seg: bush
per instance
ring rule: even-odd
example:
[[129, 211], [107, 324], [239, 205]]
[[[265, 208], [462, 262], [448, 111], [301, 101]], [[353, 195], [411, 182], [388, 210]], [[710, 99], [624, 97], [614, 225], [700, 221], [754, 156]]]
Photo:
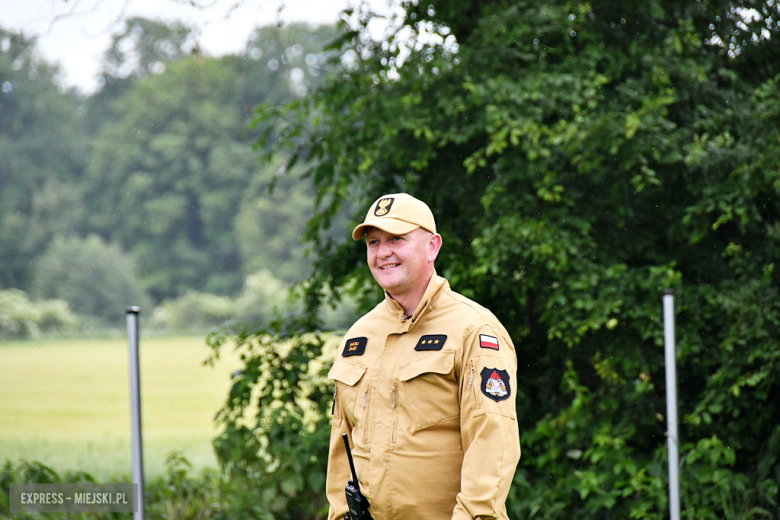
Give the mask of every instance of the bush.
[[[230, 519], [238, 517], [230, 514], [231, 507], [221, 501], [221, 490], [230, 489], [230, 483], [224, 482], [216, 471], [205, 468], [200, 475], [192, 475], [190, 462], [177, 451], [173, 451], [166, 456], [166, 475], [146, 481], [145, 492], [145, 509], [147, 518], [173, 518], [188, 520], [215, 518]], [[7, 459], [0, 469], [0, 518], [29, 519], [39, 519], [41, 514], [21, 513], [10, 514], [10, 485], [17, 483], [69, 483], [96, 482], [90, 473], [69, 471], [60, 474], [51, 467], [36, 461], [21, 460], [14, 464]], [[50, 513], [45, 515], [48, 519], [93, 520], [105, 520], [117, 518], [130, 518], [130, 513]], [[118, 478], [115, 482], [130, 482], [129, 478]]]
[[193, 291], [189, 291], [178, 298], [168, 299], [154, 309], [151, 319], [151, 326], [156, 329], [175, 331], [194, 331], [207, 329], [219, 325], [235, 316], [236, 306], [232, 300], [226, 297]]
[[290, 324], [288, 319], [286, 323], [277, 319], [269, 328], [251, 333], [241, 332], [234, 334], [224, 330], [212, 332], [207, 341], [217, 358], [225, 343], [231, 343], [244, 361], [243, 369], [236, 374], [227, 401], [215, 418], [223, 431], [214, 441], [217, 457], [232, 486], [226, 496], [234, 516], [288, 520], [320, 520], [327, 517], [328, 505], [325, 495], [326, 470], [330, 430], [332, 386], [327, 373], [339, 342], [339, 337], [328, 333], [280, 335], [280, 327], [292, 327], [296, 330], [312, 330], [309, 323]]
[[229, 298], [212, 294], [190, 291], [179, 297], [166, 300], [154, 310], [151, 322], [153, 328], [172, 331], [200, 331], [222, 325], [227, 321], [255, 326], [268, 323], [277, 311], [284, 312], [289, 311], [291, 307], [286, 301], [288, 296], [288, 288], [283, 282], [274, 277], [270, 271], [264, 269], [247, 277], [241, 293], [237, 299], [233, 300]]
[[283, 312], [291, 309], [287, 302], [288, 294], [288, 288], [286, 284], [278, 279], [268, 269], [262, 269], [246, 278], [241, 294], [236, 303], [237, 311], [235, 318], [238, 322], [254, 325], [260, 323], [267, 324], [273, 317], [275, 310]]
[[0, 290], [0, 337], [7, 338], [18, 338], [37, 337], [43, 334], [64, 332], [76, 329], [79, 323], [78, 319], [70, 310], [67, 302], [60, 300], [50, 300], [39, 302], [31, 302], [26, 293], [18, 289]]
[[151, 301], [136, 275], [134, 262], [118, 245], [105, 243], [98, 235], [91, 235], [85, 239], [78, 237], [56, 237], [34, 268], [32, 291], [35, 297], [42, 299], [57, 299], [66, 300], [77, 314], [92, 316], [106, 323], [123, 323], [125, 316], [125, 308], [130, 305], [137, 305], [146, 308], [151, 307]]

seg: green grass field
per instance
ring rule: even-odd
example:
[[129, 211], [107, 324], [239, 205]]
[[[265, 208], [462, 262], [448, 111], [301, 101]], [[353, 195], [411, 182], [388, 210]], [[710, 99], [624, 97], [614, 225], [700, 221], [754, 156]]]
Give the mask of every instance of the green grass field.
[[[99, 479], [129, 475], [131, 471], [128, 349], [126, 339], [67, 339], [0, 343], [0, 461], [25, 459], [43, 462], [58, 471], [81, 470], [89, 472]], [[145, 473], [152, 477], [163, 472], [165, 455], [172, 450], [181, 450], [195, 468], [217, 466], [210, 442], [216, 433], [212, 418], [224, 401], [230, 385], [230, 373], [240, 366], [235, 356], [227, 355], [214, 368], [201, 366], [209, 351], [203, 337], [147, 338], [141, 337], [140, 347], [142, 416]]]

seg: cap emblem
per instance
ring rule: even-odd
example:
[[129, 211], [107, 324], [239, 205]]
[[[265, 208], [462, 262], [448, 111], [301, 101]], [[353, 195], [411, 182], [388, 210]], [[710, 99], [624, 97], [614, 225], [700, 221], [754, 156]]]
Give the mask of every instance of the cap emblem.
[[383, 198], [378, 201], [374, 211], [374, 216], [383, 216], [387, 214], [390, 210], [394, 201], [394, 198]]

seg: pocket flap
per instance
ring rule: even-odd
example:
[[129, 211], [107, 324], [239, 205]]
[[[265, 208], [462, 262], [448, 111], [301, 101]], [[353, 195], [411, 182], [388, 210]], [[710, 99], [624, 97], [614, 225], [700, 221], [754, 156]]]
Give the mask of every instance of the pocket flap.
[[366, 367], [359, 365], [355, 365], [343, 362], [337, 361], [332, 367], [328, 374], [328, 378], [330, 379], [339, 381], [349, 386], [354, 386], [361, 378], [366, 371]]
[[448, 374], [453, 370], [454, 364], [454, 355], [452, 352], [442, 353], [443, 354], [429, 356], [424, 359], [411, 364], [401, 370], [399, 376], [401, 381], [408, 381], [422, 374], [428, 373], [443, 374]]

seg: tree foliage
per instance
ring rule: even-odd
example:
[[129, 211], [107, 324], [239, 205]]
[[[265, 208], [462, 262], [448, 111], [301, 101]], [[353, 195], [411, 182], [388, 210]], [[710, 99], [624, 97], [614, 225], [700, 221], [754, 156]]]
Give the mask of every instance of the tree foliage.
[[58, 72], [57, 68], [40, 60], [34, 52], [35, 42], [20, 35], [0, 29], [0, 266], [0, 287], [27, 289], [33, 260], [44, 251], [47, 243], [57, 232], [76, 232], [82, 229], [84, 216], [80, 204], [80, 192], [76, 185], [83, 174], [86, 160], [86, 138], [79, 125], [79, 100], [71, 93], [63, 93], [57, 88], [54, 79]]
[[241, 96], [230, 80], [236, 72], [230, 60], [188, 57], [168, 66], [166, 73], [137, 82], [117, 103], [118, 120], [103, 128], [91, 157], [89, 170], [92, 210], [90, 224], [109, 240], [117, 241], [136, 254], [145, 284], [156, 298], [182, 293], [189, 287], [220, 293], [228, 292], [240, 286], [237, 245], [231, 224], [250, 178], [258, 170], [250, 146], [243, 137], [242, 119], [234, 97]]
[[248, 327], [237, 333], [214, 332], [209, 337], [209, 343], [215, 350], [214, 358], [218, 359], [220, 347], [227, 341], [234, 342], [244, 364], [243, 369], [234, 374], [234, 380], [225, 405], [215, 416], [222, 432], [214, 440], [215, 451], [223, 472], [239, 491], [229, 498], [238, 517], [290, 520], [327, 517], [327, 502], [324, 495], [329, 429], [326, 418], [330, 405], [330, 386], [326, 374], [339, 339], [332, 335], [311, 333], [301, 334], [280, 344], [279, 339], [293, 331], [307, 328], [306, 324], [288, 315], [286, 319], [274, 320], [262, 334]]
[[112, 104], [132, 86], [135, 79], [163, 73], [167, 65], [180, 59], [185, 55], [199, 52], [191, 36], [192, 29], [180, 23], [169, 24], [137, 17], [132, 17], [124, 22], [123, 27], [112, 35], [112, 43], [104, 56], [101, 73], [98, 79], [99, 90], [88, 97], [84, 102], [85, 126], [91, 136], [95, 136], [103, 125], [118, 118]]
[[[106, 54], [100, 90], [86, 98], [73, 91], [63, 92], [57, 84], [58, 69], [42, 60], [36, 53], [36, 42], [13, 32], [0, 31], [0, 288], [18, 288], [38, 296], [67, 292], [72, 310], [105, 313], [104, 298], [86, 288], [90, 283], [70, 284], [61, 279], [59, 286], [41, 271], [43, 263], [57, 267], [51, 252], [54, 243], [83, 240], [92, 234], [130, 254], [137, 269], [141, 292], [150, 291], [154, 303], [200, 290], [237, 298], [246, 279], [266, 269], [287, 285], [304, 277], [309, 265], [300, 238], [310, 213], [311, 183], [273, 181], [284, 160], [266, 165], [259, 163], [252, 148], [255, 135], [244, 126], [257, 102], [281, 103], [304, 96], [324, 77], [325, 54], [321, 47], [334, 33], [334, 27], [309, 28], [302, 25], [257, 28], [242, 54], [216, 59], [202, 55], [188, 27], [131, 17], [122, 25]], [[265, 299], [263, 309], [241, 312], [235, 318], [251, 320], [270, 315], [273, 305]], [[282, 299], [288, 290], [285, 286], [272, 300]], [[45, 277], [47, 290], [39, 290]]]
[[[372, 200], [383, 193], [407, 191], [430, 203], [445, 243], [437, 268], [461, 292], [495, 311], [515, 340], [518, 357], [517, 391], [523, 455], [508, 502], [511, 518], [667, 518], [665, 395], [661, 294], [666, 287], [677, 290], [680, 439], [684, 517], [695, 518], [780, 517], [777, 500], [780, 477], [780, 376], [780, 276], [774, 266], [780, 254], [780, 40], [777, 5], [712, 0], [599, 2], [455, 1], [438, 4], [407, 3], [392, 36], [379, 43], [370, 38], [368, 26], [382, 20], [364, 12], [353, 13], [340, 47], [345, 64], [308, 99], [279, 109], [266, 107], [258, 112], [259, 121], [285, 122], [280, 134], [266, 132], [270, 155], [287, 145], [293, 161], [303, 161], [317, 191], [317, 206], [306, 235], [320, 255], [305, 289], [310, 312], [333, 293], [348, 288], [376, 301], [361, 245], [335, 236], [329, 226], [341, 214], [357, 224]], [[267, 334], [295, 334], [295, 326], [240, 337], [250, 367], [263, 357], [252, 345], [268, 345]], [[235, 432], [233, 442], [255, 455], [254, 438], [269, 435], [261, 415], [255, 427]], [[312, 436], [299, 433], [287, 450], [313, 442]], [[303, 343], [294, 356], [318, 355]], [[317, 427], [328, 429], [328, 414], [322, 414]]]
[[[315, 46], [328, 31], [320, 30], [306, 37], [299, 27], [259, 30], [247, 46], [246, 54], [218, 59], [195, 55], [184, 56], [166, 65], [164, 72], [137, 79], [113, 105], [116, 120], [103, 127], [94, 145], [88, 172], [90, 214], [89, 226], [107, 239], [119, 242], [136, 256], [146, 289], [157, 299], [177, 296], [191, 289], [221, 294], [237, 293], [245, 277], [263, 267], [290, 281], [299, 279], [306, 264], [296, 244], [306, 218], [305, 208], [311, 195], [304, 185], [281, 184], [276, 193], [266, 193], [275, 170], [261, 167], [252, 148], [253, 136], [246, 133], [245, 124], [255, 103], [266, 100], [272, 102], [294, 98], [309, 87], [320, 62]], [[154, 70], [154, 49], [174, 46], [169, 38], [140, 49], [141, 60]], [[168, 30], [183, 40], [184, 33]], [[283, 239], [282, 246], [272, 243]]]
[[77, 314], [94, 317], [106, 324], [113, 323], [116, 327], [121, 327], [127, 306], [136, 305], [147, 309], [151, 303], [148, 294], [144, 291], [136, 273], [137, 269], [132, 258], [116, 244], [106, 244], [98, 235], [90, 235], [85, 240], [75, 236], [55, 238], [42, 256], [37, 261], [33, 275], [32, 294], [40, 300], [56, 299], [66, 301]]

